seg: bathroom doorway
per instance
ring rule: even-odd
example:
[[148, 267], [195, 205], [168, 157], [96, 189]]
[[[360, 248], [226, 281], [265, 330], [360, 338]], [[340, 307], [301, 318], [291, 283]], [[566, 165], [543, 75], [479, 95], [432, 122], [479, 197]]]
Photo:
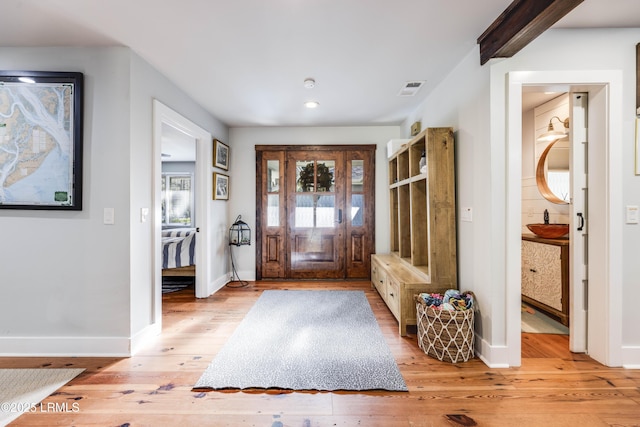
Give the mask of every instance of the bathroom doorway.
[[[523, 354], [531, 351], [527, 341], [538, 341], [529, 334], [565, 335], [552, 340], [575, 352], [586, 352], [587, 304], [576, 304], [576, 300], [586, 301], [587, 278], [582, 273], [588, 271], [588, 255], [586, 251], [587, 188], [587, 168], [585, 162], [588, 143], [586, 133], [588, 94], [583, 92], [560, 92], [547, 87], [525, 86], [522, 95], [522, 264], [522, 301], [521, 314]], [[552, 236], [548, 232], [558, 234]]]
[[[585, 177], [590, 194], [586, 202], [588, 213], [583, 227], [588, 233], [588, 239], [584, 239], [589, 259], [599, 261], [589, 263], [585, 271], [577, 269], [572, 259], [571, 272], [576, 280], [582, 277], [589, 280], [588, 294], [583, 280], [583, 286], [574, 286], [570, 296], [570, 302], [574, 315], [584, 309], [584, 334], [571, 330], [572, 341], [575, 337], [585, 337], [583, 341], [570, 342], [574, 352], [586, 352], [590, 357], [606, 366], [620, 366], [622, 357], [622, 344], [621, 337], [622, 319], [618, 309], [621, 284], [618, 261], [622, 243], [621, 236], [621, 225], [618, 220], [622, 203], [619, 191], [622, 158], [620, 146], [614, 142], [619, 140], [622, 127], [622, 75], [614, 70], [604, 71], [516, 71], [508, 73], [507, 116], [507, 134], [509, 157], [507, 164], [507, 244], [506, 285], [507, 293], [507, 357], [511, 366], [519, 366], [521, 362], [521, 285], [522, 263], [521, 258], [522, 230], [522, 97], [523, 87], [533, 86], [542, 88], [563, 86], [568, 93], [583, 92], [588, 94], [587, 127], [586, 135], [591, 142], [587, 147], [586, 170], [590, 171]], [[571, 318], [572, 329], [580, 324], [579, 318]], [[571, 218], [572, 229], [579, 225], [575, 218]], [[599, 298], [590, 298], [589, 294]]]

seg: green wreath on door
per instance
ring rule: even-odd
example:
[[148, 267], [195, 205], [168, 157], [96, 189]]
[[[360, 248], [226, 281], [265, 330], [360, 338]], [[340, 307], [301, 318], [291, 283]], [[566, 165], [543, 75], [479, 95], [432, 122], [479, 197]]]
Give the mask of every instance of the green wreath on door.
[[[317, 163], [317, 191], [330, 191], [333, 180], [333, 172], [323, 163]], [[300, 172], [297, 182], [298, 186], [303, 192], [307, 192], [311, 191], [314, 185], [314, 163], [308, 163]]]

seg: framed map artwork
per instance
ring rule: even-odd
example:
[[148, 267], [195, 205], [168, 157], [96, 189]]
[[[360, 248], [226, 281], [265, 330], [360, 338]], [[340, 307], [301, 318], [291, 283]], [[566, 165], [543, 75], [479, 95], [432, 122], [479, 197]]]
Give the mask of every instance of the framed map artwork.
[[83, 73], [74, 72], [0, 71], [0, 209], [81, 210], [82, 206]]

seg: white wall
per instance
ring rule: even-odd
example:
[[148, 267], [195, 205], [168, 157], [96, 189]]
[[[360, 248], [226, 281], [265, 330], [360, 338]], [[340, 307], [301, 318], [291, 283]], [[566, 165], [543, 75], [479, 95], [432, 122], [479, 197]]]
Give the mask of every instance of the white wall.
[[[131, 329], [132, 337], [138, 334], [153, 322], [152, 306], [153, 282], [153, 231], [151, 221], [140, 223], [140, 209], [144, 207], [153, 207], [153, 143], [152, 108], [154, 98], [197, 125], [210, 132], [215, 138], [224, 139], [228, 138], [228, 128], [197, 104], [164, 76], [136, 54], [131, 52], [130, 78], [131, 82], [131, 112], [130, 116], [131, 124], [130, 148], [131, 152], [131, 209], [130, 213], [131, 229], [131, 308], [132, 312]], [[219, 231], [219, 224], [227, 220], [226, 205], [209, 200], [204, 201], [211, 204], [210, 215], [210, 226], [217, 230], [213, 237], [214, 251], [224, 247], [225, 235]], [[209, 269], [214, 278], [227, 275], [227, 265], [212, 260]], [[212, 144], [211, 140], [203, 143]]]
[[[84, 187], [83, 210], [79, 212], [0, 210], [1, 233], [4, 244], [0, 245], [1, 280], [0, 295], [0, 347], [3, 354], [49, 354], [56, 351], [71, 353], [68, 349], [97, 354], [112, 351], [123, 354], [129, 333], [129, 163], [129, 83], [128, 76], [129, 54], [126, 49], [0, 48], [0, 68], [6, 70], [77, 71], [85, 73], [84, 100]], [[103, 211], [105, 207], [115, 208], [115, 225], [103, 225]]]
[[[255, 237], [255, 215], [256, 207], [255, 200], [256, 188], [255, 165], [255, 145], [300, 145], [377, 144], [375, 168], [376, 191], [375, 198], [375, 247], [377, 253], [389, 253], [389, 220], [388, 169], [386, 145], [387, 141], [398, 138], [401, 129], [397, 126], [371, 126], [369, 127], [290, 127], [236, 128], [230, 129], [230, 157], [231, 167], [229, 213], [229, 218], [232, 222], [238, 214], [252, 228], [252, 237]], [[256, 248], [254, 240], [251, 246], [233, 247], [238, 274], [242, 280], [255, 280]]]
[[[489, 67], [480, 67], [478, 49], [474, 48], [448, 76], [446, 80], [436, 87], [421, 106], [403, 124], [404, 135], [408, 135], [410, 123], [420, 120], [423, 127], [453, 126], [456, 148], [456, 190], [458, 214], [457, 234], [458, 242], [458, 285], [460, 289], [473, 291], [476, 295], [479, 309], [475, 326], [478, 340], [492, 346], [505, 345], [505, 336], [493, 331], [503, 329], [505, 322], [504, 309], [500, 307], [500, 287], [496, 282], [496, 270], [504, 261], [504, 247], [494, 238], [493, 230], [505, 223], [500, 201], [494, 196], [496, 186], [504, 187], [504, 160], [496, 157], [491, 148], [490, 128], [491, 118], [489, 100]], [[460, 210], [467, 207], [472, 208], [472, 222], [460, 222]], [[479, 346], [479, 353], [484, 350]]]
[[[3, 243], [0, 247], [0, 353], [9, 355], [129, 355], [132, 337], [150, 325], [152, 300], [152, 264], [151, 222], [139, 222], [140, 207], [151, 206], [152, 97], [157, 97], [216, 134], [226, 137], [226, 128], [161, 75], [127, 48], [0, 48], [0, 70], [78, 71], [85, 74], [83, 210], [78, 212], [0, 210], [0, 231]], [[115, 225], [103, 225], [103, 211], [105, 207], [115, 208]]]
[[[507, 101], [505, 92], [507, 73], [515, 71], [546, 70], [621, 70], [623, 74], [623, 103], [614, 108], [623, 112], [623, 117], [614, 117], [611, 123], [621, 124], [620, 139], [611, 143], [621, 144], [623, 162], [613, 176], [615, 180], [620, 179], [623, 205], [640, 205], [640, 177], [633, 175], [635, 91], [635, 46], [640, 38], [640, 29], [605, 29], [601, 30], [552, 30], [545, 33], [512, 58], [492, 61], [480, 68], [477, 46], [434, 91], [425, 102], [403, 125], [403, 134], [408, 134], [409, 124], [421, 119], [423, 126], [453, 126], [456, 133], [457, 154], [458, 207], [473, 207], [473, 223], [458, 223], [460, 288], [473, 290], [478, 298], [480, 314], [476, 327], [480, 344], [477, 350], [488, 363], [498, 366], [510, 363], [509, 346], [520, 346], [507, 337], [507, 258], [506, 196], [507, 164], [522, 161], [520, 147], [516, 158], [510, 158], [512, 153], [505, 144], [508, 127], [506, 121]], [[623, 297], [617, 309], [622, 311], [622, 340], [625, 363], [639, 365], [640, 331], [634, 326], [640, 323], [640, 314], [633, 303], [640, 298], [640, 263], [636, 262], [640, 249], [640, 227], [636, 225], [623, 225], [622, 206], [613, 206], [614, 219], [623, 232], [621, 260], [612, 259], [613, 267], [621, 266], [620, 285]]]

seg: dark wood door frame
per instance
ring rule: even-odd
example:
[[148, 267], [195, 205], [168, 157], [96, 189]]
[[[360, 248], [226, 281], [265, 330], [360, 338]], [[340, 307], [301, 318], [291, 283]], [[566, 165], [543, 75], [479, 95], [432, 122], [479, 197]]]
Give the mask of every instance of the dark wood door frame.
[[[288, 215], [286, 208], [287, 180], [285, 176], [285, 167], [284, 162], [280, 169], [280, 191], [279, 195], [280, 205], [284, 207], [281, 211], [280, 229], [276, 233], [266, 232], [267, 226], [262, 223], [265, 213], [264, 209], [267, 192], [263, 178], [265, 171], [266, 160], [278, 160], [286, 162], [288, 152], [295, 151], [304, 151], [319, 155], [324, 151], [344, 151], [352, 154], [347, 154], [345, 164], [350, 168], [353, 160], [363, 160], [368, 174], [366, 185], [369, 194], [366, 207], [370, 212], [370, 219], [360, 227], [349, 227], [346, 232], [346, 262], [355, 273], [347, 274], [347, 278], [357, 278], [368, 277], [370, 267], [370, 255], [374, 252], [375, 244], [375, 224], [374, 220], [375, 186], [375, 153], [377, 146], [373, 144], [364, 145], [256, 145], [256, 279], [261, 280], [276, 274], [281, 274], [283, 278], [285, 274], [283, 266], [288, 265], [286, 258], [288, 255], [285, 250], [288, 224], [286, 222]], [[345, 173], [345, 186], [351, 187], [351, 173]], [[275, 262], [263, 264], [264, 255]], [[347, 206], [351, 207], [350, 192], [348, 192]], [[263, 245], [264, 237], [272, 244]]]

